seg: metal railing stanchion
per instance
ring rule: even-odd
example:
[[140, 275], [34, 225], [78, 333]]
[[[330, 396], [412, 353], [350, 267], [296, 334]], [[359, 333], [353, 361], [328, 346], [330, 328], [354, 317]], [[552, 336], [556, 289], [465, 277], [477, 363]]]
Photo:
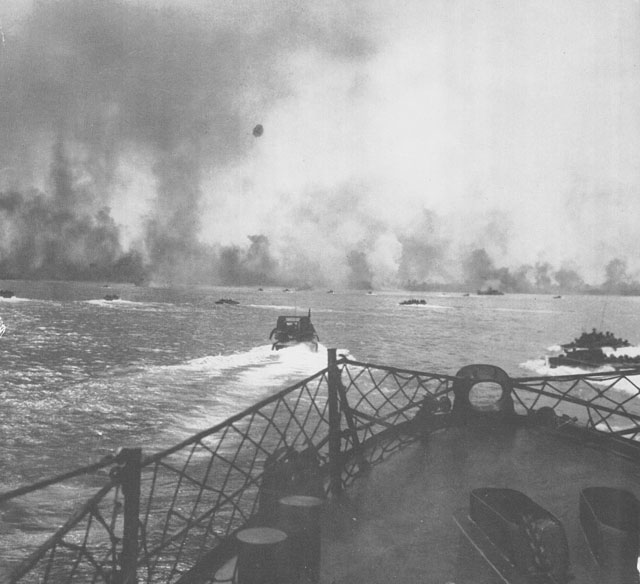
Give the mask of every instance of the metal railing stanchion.
[[330, 493], [335, 496], [339, 496], [342, 492], [342, 469], [341, 446], [341, 417], [339, 399], [339, 390], [340, 378], [339, 371], [336, 360], [336, 349], [331, 347], [328, 351], [328, 390], [329, 412], [329, 453], [330, 475]]

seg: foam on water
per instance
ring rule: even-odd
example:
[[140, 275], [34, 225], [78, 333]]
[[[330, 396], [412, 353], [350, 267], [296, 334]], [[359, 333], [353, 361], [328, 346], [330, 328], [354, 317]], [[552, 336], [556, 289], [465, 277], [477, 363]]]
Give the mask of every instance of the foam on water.
[[[635, 346], [631, 346], [615, 348], [609, 347], [602, 347], [602, 352], [607, 356], [624, 356], [633, 357], [640, 356], [640, 346]], [[553, 353], [561, 353], [563, 350], [562, 346], [559, 344], [548, 346], [547, 351]]]
[[100, 299], [92, 299], [83, 301], [88, 304], [113, 308], [139, 308], [143, 309], [152, 308], [161, 308], [164, 306], [162, 303], [144, 302], [133, 301], [121, 299], [110, 300]]
[[296, 310], [296, 307], [292, 305], [270, 305], [254, 304], [250, 304], [247, 306], [254, 308], [283, 311], [284, 310], [292, 312]]
[[[236, 379], [244, 385], [265, 387], [273, 385], [282, 388], [282, 380], [294, 376], [299, 379], [303, 376], [309, 376], [326, 367], [327, 363], [327, 348], [319, 343], [316, 351], [309, 345], [305, 343], [300, 344], [277, 351], [272, 350], [271, 345], [263, 345], [244, 351], [223, 355], [208, 356], [189, 360], [184, 363], [158, 368], [168, 372], [203, 373], [215, 377], [223, 374], [232, 379]], [[340, 348], [339, 354], [349, 355], [348, 351]]]
[[551, 367], [547, 358], [539, 358], [526, 361], [520, 364], [521, 368], [531, 371], [541, 376], [558, 376], [607, 372], [615, 371], [613, 367], [605, 366], [597, 368], [586, 368], [562, 366]]
[[401, 305], [402, 309], [408, 308], [409, 309], [426, 309], [438, 311], [447, 311], [454, 310], [458, 307], [453, 306], [449, 306], [434, 304], [410, 304], [408, 305]]
[[[616, 372], [615, 368], [610, 366], [604, 366], [596, 368], [586, 368], [562, 366], [551, 367], [546, 357], [523, 362], [520, 366], [524, 369], [531, 371], [540, 376], [558, 376], [582, 374], [605, 373]], [[640, 375], [630, 375], [623, 379], [619, 380], [615, 385], [616, 390], [631, 396], [638, 396], [640, 389]], [[612, 381], [604, 378], [602, 381], [592, 380], [591, 383], [596, 386], [609, 387]]]
[[215, 375], [234, 369], [255, 365], [265, 364], [274, 361], [278, 356], [278, 352], [272, 351], [270, 345], [263, 345], [251, 349], [247, 351], [236, 352], [225, 355], [222, 354], [202, 357], [189, 360], [184, 363], [168, 366], [162, 368], [169, 371], [183, 371], [206, 372]]
[[[308, 309], [297, 306], [289, 305], [275, 305], [253, 304], [247, 304], [246, 307], [270, 310], [276, 310], [280, 312], [287, 311], [287, 314], [296, 315], [294, 314], [302, 315], [306, 315]], [[343, 310], [338, 310], [330, 308], [314, 308], [311, 315], [319, 313], [337, 313], [346, 312]]]
[[14, 296], [9, 298], [4, 297], [0, 297], [0, 302], [9, 303], [24, 302], [28, 302], [32, 300], [28, 298], [17, 297], [19, 296]]
[[621, 347], [616, 349], [608, 348], [610, 347], [603, 348], [603, 353], [608, 356], [626, 356], [633, 357], [640, 356], [640, 346], [630, 346], [626, 347]]
[[[561, 366], [551, 367], [547, 356], [535, 359], [531, 359], [520, 364], [521, 368], [532, 371], [541, 376], [555, 376], [609, 372], [616, 371], [615, 367], [606, 365], [596, 368]], [[607, 347], [603, 347], [602, 351], [606, 356], [629, 357], [636, 357], [640, 356], [640, 346], [632, 346], [616, 348]], [[547, 347], [547, 352], [556, 355], [562, 353], [564, 348], [559, 344], [555, 344]], [[628, 390], [633, 394], [637, 393], [635, 387], [629, 387]], [[617, 388], [622, 389], [617, 384]]]
[[[254, 387], [276, 386], [282, 387], [281, 380], [295, 376], [297, 378], [308, 377], [327, 366], [327, 348], [319, 343], [317, 351], [313, 350], [308, 344], [303, 343], [278, 351], [271, 351], [277, 355], [270, 362], [268, 367], [260, 366], [254, 366], [242, 372], [238, 380], [245, 386]], [[269, 352], [272, 349], [268, 345]]]
[[[615, 389], [621, 392], [631, 396], [638, 396], [640, 389], [640, 375], [629, 375], [624, 379], [622, 379], [615, 384]], [[610, 385], [610, 381], [603, 381], [599, 383], [595, 381], [594, 385], [601, 385], [605, 387]]]
[[[302, 343], [279, 351], [273, 351], [270, 345], [257, 346], [249, 350], [226, 355], [211, 356], [190, 360], [182, 364], [161, 368], [176, 375], [217, 378], [224, 377], [226, 383], [216, 386], [215, 394], [210, 402], [190, 411], [188, 415], [175, 415], [177, 431], [185, 437], [196, 432], [219, 423], [253, 405], [258, 401], [306, 377], [313, 375], [327, 366], [327, 348], [320, 343], [316, 352], [309, 345]], [[347, 350], [338, 350], [339, 355], [349, 355]]]
[[548, 309], [541, 309], [519, 308], [499, 307], [495, 307], [490, 309], [493, 311], [500, 312], [532, 313], [543, 314], [554, 314], [559, 311]]

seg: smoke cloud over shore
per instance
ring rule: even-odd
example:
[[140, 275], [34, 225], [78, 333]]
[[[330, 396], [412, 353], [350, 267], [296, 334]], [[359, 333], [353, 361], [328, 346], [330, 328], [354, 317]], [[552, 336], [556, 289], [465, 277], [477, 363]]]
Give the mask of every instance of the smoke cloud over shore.
[[595, 0], [475, 3], [470, 0], [407, 1], [398, 8], [387, 2], [224, 1], [56, 0], [33, 2], [11, 0], [0, 12], [0, 279], [26, 278], [110, 280], [154, 284], [217, 284], [378, 288], [389, 287], [474, 289], [491, 286], [514, 292], [600, 290], [623, 294], [640, 293], [640, 232], [635, 223], [640, 214], [640, 4], [619, 0], [605, 6]]

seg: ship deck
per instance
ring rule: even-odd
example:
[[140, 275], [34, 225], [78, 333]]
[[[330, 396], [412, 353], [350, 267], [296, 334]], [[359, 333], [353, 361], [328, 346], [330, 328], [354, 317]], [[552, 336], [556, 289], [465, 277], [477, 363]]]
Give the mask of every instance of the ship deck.
[[640, 465], [630, 459], [597, 446], [538, 427], [493, 425], [484, 427], [462, 426], [439, 431], [420, 442], [411, 445], [370, 470], [366, 477], [358, 480], [341, 498], [326, 504], [323, 526], [321, 582], [325, 584], [387, 584], [395, 582], [446, 584], [490, 584], [504, 582], [482, 557], [454, 521], [454, 513], [468, 509], [470, 490], [481, 487], [504, 487], [520, 490], [557, 517], [563, 523], [570, 549], [571, 571], [576, 583], [601, 582], [597, 566], [588, 548], [579, 523], [578, 505], [580, 489], [590, 486], [609, 486], [627, 489], [637, 495], [640, 488]]

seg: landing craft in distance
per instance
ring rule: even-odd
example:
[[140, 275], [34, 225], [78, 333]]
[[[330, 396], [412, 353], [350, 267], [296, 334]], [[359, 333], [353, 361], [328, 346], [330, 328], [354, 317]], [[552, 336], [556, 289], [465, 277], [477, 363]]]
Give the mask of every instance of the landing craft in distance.
[[263, 135], [264, 129], [262, 125], [260, 124], [259, 124], [254, 127], [253, 132], [252, 132], [254, 137], [259, 137]]

